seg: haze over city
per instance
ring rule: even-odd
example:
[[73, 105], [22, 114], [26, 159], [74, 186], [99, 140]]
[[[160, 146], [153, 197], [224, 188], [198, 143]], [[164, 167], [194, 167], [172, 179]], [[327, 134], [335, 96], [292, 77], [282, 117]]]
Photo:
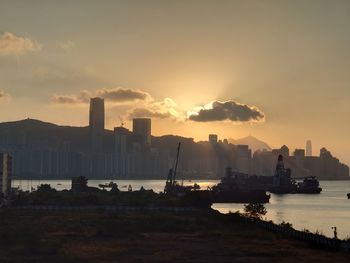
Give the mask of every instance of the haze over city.
[[29, 117], [63, 125], [88, 126], [89, 97], [99, 96], [106, 99], [106, 127], [112, 129], [123, 121], [130, 129], [132, 117], [152, 117], [152, 131], [154, 135], [175, 134], [200, 140], [206, 140], [209, 133], [219, 134], [219, 138], [240, 138], [251, 134], [275, 147], [287, 144], [291, 149], [304, 148], [307, 139], [312, 139], [315, 155], [323, 145], [343, 162], [350, 163], [348, 134], [350, 126], [346, 121], [350, 110], [348, 104], [350, 99], [349, 78], [349, 19], [350, 3], [346, 1], [263, 1], [104, 1], [102, 5], [99, 1], [15, 1], [1, 1], [0, 14], [0, 122], [23, 119]]
[[350, 114], [350, 1], [346, 0], [34, 0], [0, 0], [0, 262], [202, 262], [278, 262], [319, 263], [350, 262], [350, 124], [347, 119]]

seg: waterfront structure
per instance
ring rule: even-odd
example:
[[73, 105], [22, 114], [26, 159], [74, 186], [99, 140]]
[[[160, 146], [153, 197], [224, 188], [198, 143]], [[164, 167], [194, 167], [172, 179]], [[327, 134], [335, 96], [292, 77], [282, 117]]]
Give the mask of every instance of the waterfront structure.
[[209, 134], [208, 139], [209, 142], [213, 145], [217, 144], [218, 142], [218, 135], [216, 134]]
[[102, 150], [103, 142], [103, 137], [105, 125], [105, 113], [104, 100], [105, 99], [96, 97], [97, 98], [91, 98], [90, 101], [89, 122], [89, 129], [90, 133], [91, 147], [93, 151], [100, 151]]
[[307, 140], [306, 145], [306, 156], [312, 156], [312, 144], [311, 140]]
[[133, 121], [133, 133], [139, 138], [140, 142], [143, 146], [150, 146], [151, 144], [151, 119], [149, 118], [134, 118]]
[[12, 158], [9, 153], [0, 153], [0, 194], [7, 195], [11, 190], [12, 169]]

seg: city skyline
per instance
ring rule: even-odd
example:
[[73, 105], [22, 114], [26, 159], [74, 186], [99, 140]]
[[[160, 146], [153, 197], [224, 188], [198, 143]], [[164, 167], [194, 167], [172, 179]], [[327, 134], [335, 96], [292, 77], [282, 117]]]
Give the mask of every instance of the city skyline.
[[131, 117], [153, 117], [153, 135], [175, 134], [193, 138], [197, 141], [206, 140], [208, 133], [218, 134], [220, 138], [241, 138], [250, 134], [267, 142], [274, 148], [287, 144], [291, 148], [304, 148], [306, 140], [311, 139], [315, 155], [324, 146], [346, 163], [350, 163], [347, 117], [349, 113], [348, 62], [348, 30], [350, 3], [338, 0], [336, 5], [325, 1], [312, 2], [293, 1], [283, 4], [276, 1], [259, 2], [231, 1], [215, 3], [211, 1], [173, 2], [152, 1], [131, 3], [127, 1], [105, 1], [103, 5], [94, 1], [74, 2], [47, 3], [19, 1], [15, 3], [2, 2], [0, 13], [0, 122], [24, 119], [28, 117], [63, 125], [86, 126], [88, 122], [89, 97], [102, 96], [106, 101], [106, 128], [111, 130], [122, 122], [131, 129]]
[[100, 97], [89, 98], [89, 125], [85, 127], [62, 126], [31, 119], [14, 122], [0, 123], [0, 151], [8, 152], [14, 160], [12, 174], [18, 178], [63, 179], [78, 175], [102, 179], [108, 178], [121, 179], [145, 179], [164, 178], [174, 159], [174, 149], [176, 145], [183, 144], [182, 161], [178, 169], [184, 178], [202, 178], [213, 179], [223, 177], [227, 167], [237, 172], [248, 175], [272, 176], [276, 163], [276, 158], [280, 155], [284, 157], [289, 171], [288, 175], [294, 178], [304, 178], [310, 176], [325, 180], [344, 180], [349, 178], [349, 167], [343, 163], [330, 151], [323, 147], [318, 154], [312, 155], [312, 144], [309, 139], [304, 150], [299, 148], [292, 151], [285, 145], [273, 149], [265, 143], [253, 137], [248, 137], [240, 140], [218, 139], [218, 134], [209, 134], [206, 141], [195, 142], [192, 138], [170, 135], [157, 137], [152, 135], [152, 122], [151, 118], [136, 117], [132, 119], [132, 130], [128, 130], [122, 124], [112, 130], [105, 130], [105, 100]]

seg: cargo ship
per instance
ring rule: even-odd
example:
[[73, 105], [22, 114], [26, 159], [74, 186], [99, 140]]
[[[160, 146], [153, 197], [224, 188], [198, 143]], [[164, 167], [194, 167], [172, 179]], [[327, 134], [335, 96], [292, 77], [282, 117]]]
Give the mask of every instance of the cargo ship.
[[285, 168], [284, 165], [283, 156], [279, 154], [275, 172], [273, 177], [273, 181], [272, 186], [269, 187], [269, 192], [276, 194], [283, 194], [296, 193], [297, 191], [297, 185], [294, 180], [291, 179], [291, 169], [289, 168]]
[[221, 178], [221, 182], [211, 188], [212, 203], [268, 203], [271, 196], [267, 194], [265, 190], [258, 186], [261, 184], [254, 184], [253, 181], [255, 181], [253, 176], [237, 172], [232, 172], [232, 168], [226, 168], [226, 173], [225, 177]]

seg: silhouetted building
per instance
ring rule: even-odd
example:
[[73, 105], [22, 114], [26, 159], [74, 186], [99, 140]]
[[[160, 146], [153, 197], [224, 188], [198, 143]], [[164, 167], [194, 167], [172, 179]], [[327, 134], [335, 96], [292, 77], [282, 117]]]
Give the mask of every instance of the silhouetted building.
[[294, 154], [292, 154], [296, 157], [301, 158], [305, 157], [305, 150], [303, 149], [295, 149]]
[[237, 145], [236, 154], [236, 167], [237, 171], [242, 173], [249, 174], [250, 174], [251, 170], [251, 151], [248, 146], [249, 145]]
[[[305, 150], [303, 149], [295, 149], [293, 156], [293, 157], [290, 158], [299, 169], [300, 169], [304, 168], [305, 154]], [[298, 177], [302, 177], [303, 176], [298, 176], [298, 174], [296, 173]]]
[[282, 155], [284, 158], [289, 157], [290, 154], [289, 149], [286, 145], [284, 145], [279, 149], [274, 149], [273, 148], [272, 153], [277, 156], [279, 155]]
[[312, 144], [311, 140], [307, 140], [306, 145], [306, 156], [312, 156]]
[[11, 191], [11, 187], [12, 167], [12, 157], [7, 153], [0, 153], [0, 193], [5, 195], [9, 193]]
[[133, 119], [133, 133], [137, 136], [139, 137], [140, 141], [141, 144], [145, 146], [150, 146], [151, 144], [151, 119], [147, 118], [137, 118]]
[[[178, 170], [179, 178], [216, 179], [224, 175], [225, 168], [229, 166], [235, 171], [244, 173], [269, 176], [273, 175], [278, 155], [282, 154], [284, 158], [284, 163], [287, 168], [291, 168], [294, 177], [315, 176], [319, 179], [349, 179], [349, 167], [343, 164], [326, 149], [322, 149], [319, 156], [305, 156], [304, 150], [296, 149], [291, 157], [287, 145], [272, 151], [264, 150], [255, 152], [252, 159], [251, 151], [247, 145], [234, 145], [224, 140], [221, 144], [214, 135], [209, 142], [194, 142], [193, 138], [187, 138], [171, 135], [167, 135], [158, 137], [154, 136], [151, 142], [151, 119], [134, 119], [132, 132], [123, 127], [116, 127], [114, 131], [104, 130], [104, 113], [103, 99], [96, 98], [91, 100], [90, 127], [67, 127], [30, 119], [5, 123], [0, 123], [0, 152], [9, 153], [13, 159], [13, 168], [10, 174], [20, 179], [66, 179], [78, 176], [85, 176], [90, 179], [158, 179], [165, 178], [173, 163], [178, 142], [183, 145]], [[95, 149], [91, 148], [94, 141]]]
[[218, 142], [218, 138], [217, 134], [209, 134], [209, 138], [208, 138], [210, 143], [213, 144], [219, 143]]
[[98, 98], [91, 98], [90, 102], [89, 123], [90, 134], [91, 146], [92, 150], [96, 151], [101, 151], [102, 149], [103, 141], [103, 137], [105, 125], [105, 116], [104, 99], [100, 98], [96, 97]]
[[118, 154], [126, 154], [127, 150], [127, 137], [129, 136], [130, 132], [129, 130], [121, 126], [119, 127], [114, 128], [115, 144], [115, 152]]

